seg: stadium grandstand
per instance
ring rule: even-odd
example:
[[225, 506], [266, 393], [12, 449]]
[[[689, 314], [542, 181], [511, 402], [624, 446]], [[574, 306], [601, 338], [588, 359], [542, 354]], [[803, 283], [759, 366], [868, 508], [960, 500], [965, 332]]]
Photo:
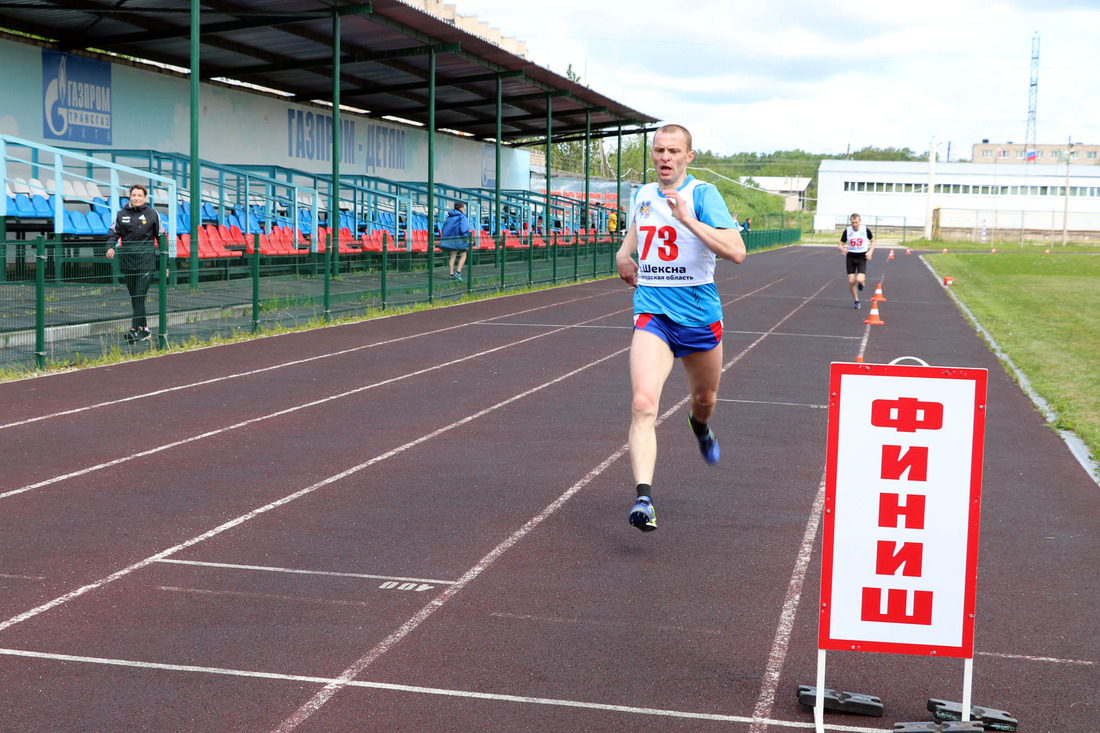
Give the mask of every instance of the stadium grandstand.
[[[10, 83], [0, 122], [0, 175], [7, 190], [0, 201], [6, 352], [0, 363], [59, 360], [117, 347], [129, 307], [116, 261], [105, 258], [106, 233], [135, 182], [147, 187], [162, 224], [166, 277], [160, 290], [159, 346], [181, 339], [312, 318], [480, 290], [610, 273], [616, 233], [607, 231], [608, 214], [627, 205], [603, 191], [559, 192], [547, 165], [541, 185], [532, 185], [531, 150], [550, 159], [554, 142], [649, 132], [657, 119], [528, 61], [524, 45], [440, 2], [238, 2], [192, 11], [193, 3], [173, 0], [104, 5], [79, 0], [8, 6], [0, 30], [0, 58]], [[437, 276], [436, 242], [443, 219], [456, 202], [463, 202], [473, 224], [470, 276], [462, 288]], [[46, 283], [50, 293], [34, 292], [35, 276]], [[57, 306], [35, 306], [42, 297]]]

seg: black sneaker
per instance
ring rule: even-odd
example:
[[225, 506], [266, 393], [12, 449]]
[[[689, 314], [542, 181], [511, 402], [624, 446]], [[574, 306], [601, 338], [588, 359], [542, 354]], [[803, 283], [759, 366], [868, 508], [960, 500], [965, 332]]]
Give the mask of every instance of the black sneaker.
[[855, 300], [857, 301], [854, 301], [854, 309], [858, 310], [861, 308], [861, 304], [859, 300]]
[[861, 291], [864, 289], [864, 283], [860, 282], [861, 283], [857, 283], [858, 290]]
[[138, 332], [136, 328], [132, 328], [125, 332], [124, 337], [127, 343], [132, 344], [138, 340]]
[[141, 341], [147, 341], [151, 339], [151, 333], [150, 328], [144, 327], [135, 332], [135, 340], [140, 342]]

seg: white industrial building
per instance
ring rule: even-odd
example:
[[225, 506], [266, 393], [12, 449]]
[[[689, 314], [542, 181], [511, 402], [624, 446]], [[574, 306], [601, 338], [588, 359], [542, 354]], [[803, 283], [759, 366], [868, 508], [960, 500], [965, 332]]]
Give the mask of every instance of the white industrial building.
[[913, 237], [921, 236], [928, 221], [933, 222], [942, 238], [988, 241], [1061, 238], [1064, 227], [1072, 240], [1100, 240], [1100, 166], [1084, 165], [1037, 165], [1010, 163], [949, 163], [823, 160], [819, 168], [816, 230], [828, 231], [845, 226], [850, 213], [859, 213], [870, 226], [892, 231], [904, 229]]

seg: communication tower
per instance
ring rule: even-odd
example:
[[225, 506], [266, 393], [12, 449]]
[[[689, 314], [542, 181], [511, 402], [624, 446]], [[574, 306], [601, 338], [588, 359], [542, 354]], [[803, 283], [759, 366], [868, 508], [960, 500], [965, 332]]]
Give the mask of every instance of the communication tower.
[[1040, 37], [1035, 31], [1032, 42], [1032, 54], [1030, 78], [1028, 115], [1025, 139], [1025, 162], [1034, 162], [1036, 158], [1036, 129], [1037, 107], [1038, 73]]

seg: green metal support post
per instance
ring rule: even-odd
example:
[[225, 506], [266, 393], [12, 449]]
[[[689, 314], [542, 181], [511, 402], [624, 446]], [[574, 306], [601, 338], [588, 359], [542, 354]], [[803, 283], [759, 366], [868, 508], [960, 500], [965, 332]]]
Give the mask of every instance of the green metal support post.
[[199, 92], [200, 50], [200, 0], [191, 0], [190, 21], [190, 162], [190, 235], [189, 284], [192, 289], [198, 289], [198, 229], [201, 224], [201, 173], [199, 123], [200, 96]]
[[386, 310], [387, 302], [387, 282], [388, 260], [389, 243], [390, 233], [384, 230], [382, 237], [381, 268], [380, 286], [381, 288], [381, 306], [383, 311]]
[[427, 235], [428, 297], [428, 302], [432, 304], [434, 297], [434, 276], [435, 262], [434, 258], [435, 244], [434, 230], [435, 222], [435, 193], [434, 189], [435, 175], [435, 118], [436, 96], [436, 52], [433, 47], [429, 52], [429, 70], [428, 131], [428, 178], [427, 221], [428, 231]]
[[[323, 289], [323, 319], [326, 323], [329, 322], [331, 315], [330, 311], [331, 299], [331, 275], [330, 260], [332, 245], [332, 233], [330, 229], [325, 242]], [[313, 229], [314, 237], [318, 237], [318, 227], [315, 220]]]
[[[545, 182], [545, 200], [543, 223], [543, 235], [547, 240], [548, 246], [550, 246], [551, 229], [551, 191], [552, 179], [551, 168], [552, 146], [552, 105], [553, 95], [547, 93], [546, 128], [545, 157], [546, 161]], [[552, 261], [552, 282], [557, 283], [557, 242], [555, 237], [553, 242]]]
[[333, 277], [339, 273], [339, 212], [341, 133], [340, 104], [340, 76], [341, 70], [340, 59], [342, 43], [341, 38], [341, 16], [338, 8], [333, 9], [333, 89], [332, 93], [333, 117], [332, 166], [332, 185], [330, 196], [329, 228], [332, 232], [336, 247], [330, 254]]
[[[586, 107], [585, 114], [585, 135], [584, 172], [585, 176], [584, 197], [584, 208], [583, 229], [586, 233], [585, 239], [589, 238], [586, 234], [592, 230], [592, 216], [590, 194], [591, 143], [591, 109]], [[575, 272], [575, 280], [579, 280], [579, 272]], [[595, 252], [592, 257], [595, 259]], [[585, 250], [587, 251], [587, 241]]]
[[253, 251], [251, 261], [252, 297], [252, 332], [256, 334], [259, 330], [260, 317], [260, 233], [253, 233]]
[[44, 236], [38, 235], [35, 242], [35, 276], [36, 280], [35, 301], [35, 351], [36, 365], [38, 369], [44, 369], [46, 365], [45, 332], [45, 285], [46, 257], [45, 240]]
[[505, 246], [505, 237], [501, 217], [501, 151], [503, 79], [498, 75], [496, 82], [496, 123], [495, 146], [495, 216], [498, 238], [498, 249], [501, 255], [500, 288], [505, 289], [505, 269], [507, 258], [507, 252]]
[[169, 274], [168, 269], [169, 263], [167, 241], [167, 236], [162, 233], [159, 240], [158, 275], [159, 284], [158, 295], [158, 327], [157, 350], [164, 350], [168, 348], [168, 320], [167, 316], [168, 306], [168, 299], [167, 295]]

